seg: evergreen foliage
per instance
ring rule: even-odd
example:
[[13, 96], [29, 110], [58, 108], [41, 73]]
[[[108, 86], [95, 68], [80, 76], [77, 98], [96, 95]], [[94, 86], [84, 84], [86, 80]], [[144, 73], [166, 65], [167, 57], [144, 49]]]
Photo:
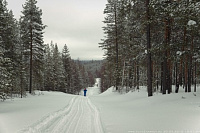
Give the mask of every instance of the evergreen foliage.
[[[191, 92], [191, 86], [194, 85], [194, 89], [199, 81], [198, 76], [200, 72], [196, 69], [199, 64], [199, 28], [199, 14], [200, 10], [199, 8], [200, 2], [195, 0], [183, 0], [179, 1], [171, 0], [153, 0], [149, 1], [141, 0], [108, 0], [108, 3], [105, 8], [104, 13], [106, 15], [104, 23], [107, 25], [103, 28], [105, 37], [100, 45], [105, 52], [106, 62], [101, 70], [102, 91], [111, 86], [119, 85], [119, 91], [127, 91], [139, 89], [139, 85], [147, 85], [147, 81], [152, 80], [148, 84], [148, 86], [152, 86], [152, 91], [154, 92], [158, 91], [164, 94], [169, 93], [173, 91], [178, 92], [179, 86], [183, 86], [186, 92]], [[149, 61], [149, 56], [153, 63], [148, 67]], [[172, 85], [176, 85], [176, 90], [172, 90]], [[120, 78], [117, 85], [115, 82], [117, 78]], [[147, 71], [152, 73], [147, 76]], [[115, 69], [118, 68], [117, 76]], [[118, 64], [116, 64], [116, 60], [118, 57]], [[149, 96], [152, 95], [149, 89]], [[115, 49], [118, 49], [118, 56], [116, 51]], [[148, 47], [146, 42], [150, 43]], [[115, 44], [117, 39], [118, 45]]]
[[75, 94], [79, 94], [80, 90], [89, 86], [89, 79], [91, 77], [82, 64], [78, 61], [71, 59], [68, 47], [65, 45], [61, 53], [59, 52], [58, 45], [53, 43], [53, 41], [49, 44], [44, 45], [43, 38], [44, 30], [46, 26], [42, 22], [42, 10], [37, 7], [37, 0], [27, 0], [23, 6], [22, 16], [18, 22], [14, 17], [12, 11], [8, 10], [6, 1], [0, 0], [0, 98], [4, 100], [7, 98], [11, 98], [15, 96], [22, 97], [26, 96], [26, 91], [29, 91], [29, 93], [34, 94], [34, 90], [59, 91], [67, 93]]
[[42, 62], [44, 54], [43, 34], [43, 31], [45, 27], [42, 22], [42, 17], [41, 19], [42, 14], [42, 10], [37, 7], [36, 5], [37, 1], [33, 0], [27, 0], [25, 4], [23, 6], [24, 10], [22, 11], [23, 17], [22, 15], [20, 19], [21, 33], [21, 38], [23, 45], [24, 49], [24, 53], [26, 57], [27, 61], [26, 60], [27, 66], [27, 72], [29, 72], [29, 93], [31, 93], [33, 88], [36, 89], [40, 89], [37, 87], [40, 87], [43, 83], [41, 79], [43, 78], [42, 72], [43, 70], [43, 62]]

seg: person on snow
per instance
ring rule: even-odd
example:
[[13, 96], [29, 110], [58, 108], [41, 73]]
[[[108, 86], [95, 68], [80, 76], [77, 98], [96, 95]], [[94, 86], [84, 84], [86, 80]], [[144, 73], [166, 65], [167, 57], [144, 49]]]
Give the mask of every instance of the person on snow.
[[87, 89], [85, 87], [84, 92], [84, 96], [86, 96]]

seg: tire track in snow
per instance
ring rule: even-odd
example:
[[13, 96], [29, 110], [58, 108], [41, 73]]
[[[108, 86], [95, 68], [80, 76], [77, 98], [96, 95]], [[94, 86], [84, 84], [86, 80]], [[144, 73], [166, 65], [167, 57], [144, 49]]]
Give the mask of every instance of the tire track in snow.
[[17, 133], [105, 133], [104, 129], [102, 125], [99, 112], [96, 107], [92, 103], [89, 98], [80, 96], [79, 96], [72, 98], [68, 105], [64, 108], [53, 113], [43, 118], [31, 126], [20, 131]]

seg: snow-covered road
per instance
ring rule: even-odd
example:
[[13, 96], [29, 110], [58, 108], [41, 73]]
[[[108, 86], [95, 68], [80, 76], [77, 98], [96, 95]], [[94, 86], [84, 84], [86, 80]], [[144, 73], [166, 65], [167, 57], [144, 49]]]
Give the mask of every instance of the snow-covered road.
[[27, 128], [20, 131], [19, 133], [68, 133], [104, 133], [104, 130], [101, 121], [100, 117], [99, 112], [94, 104], [92, 104], [92, 103], [88, 97], [78, 96], [72, 98], [70, 102], [67, 106], [60, 110], [48, 115], [37, 122], [33, 125]]

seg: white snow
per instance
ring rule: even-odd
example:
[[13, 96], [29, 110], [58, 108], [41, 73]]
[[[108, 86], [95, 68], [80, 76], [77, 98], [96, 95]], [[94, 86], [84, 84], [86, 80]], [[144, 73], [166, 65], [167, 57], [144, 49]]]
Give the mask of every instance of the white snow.
[[176, 54], [180, 56], [185, 52], [179, 51], [177, 51]]
[[100, 110], [102, 118], [108, 133], [145, 133], [149, 132], [156, 133], [186, 133], [190, 132], [195, 133], [200, 133], [200, 93], [197, 93], [196, 96], [192, 93], [187, 94], [183, 92], [176, 94], [164, 95], [160, 94], [156, 94], [152, 97], [147, 97], [146, 87], [139, 87], [142, 89], [138, 92], [138, 91], [126, 93], [128, 94], [119, 95], [119, 93], [113, 91], [113, 88], [109, 88], [105, 93], [98, 95], [100, 96], [94, 96], [90, 98]]
[[45, 95], [35, 96], [29, 95], [27, 98], [10, 100], [6, 100], [5, 102], [0, 102], [0, 133], [78, 133], [150, 133], [200, 133], [200, 93], [184, 93], [182, 88], [178, 94], [172, 94], [168, 95], [156, 94], [152, 97], [147, 97], [146, 87], [140, 87], [140, 91], [130, 92], [126, 94], [120, 94], [115, 92], [113, 88], [109, 88], [106, 92], [99, 94], [99, 79], [97, 79], [97, 83], [92, 87], [87, 88], [87, 97], [82, 96], [77, 96], [56, 92], [43, 92]]
[[44, 92], [43, 91], [44, 95], [37, 96], [39, 95], [34, 96], [28, 95], [28, 97], [23, 99], [17, 98], [13, 100], [7, 100], [4, 102], [0, 102], [0, 133], [13, 133], [31, 124], [35, 123], [41, 118], [45, 116], [62, 108], [68, 104], [70, 100], [73, 96], [71, 95], [67, 95], [62, 93], [56, 92]]
[[47, 116], [43, 118], [35, 124], [31, 126], [20, 131], [19, 133], [74, 133], [103, 133], [104, 131], [103, 126], [102, 126], [98, 110], [96, 108], [87, 97], [83, 97], [77, 96], [78, 97], [73, 97], [68, 106]]
[[194, 25], [196, 25], [196, 21], [193, 20], [189, 20], [188, 23], [189, 26]]

